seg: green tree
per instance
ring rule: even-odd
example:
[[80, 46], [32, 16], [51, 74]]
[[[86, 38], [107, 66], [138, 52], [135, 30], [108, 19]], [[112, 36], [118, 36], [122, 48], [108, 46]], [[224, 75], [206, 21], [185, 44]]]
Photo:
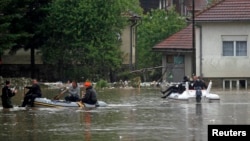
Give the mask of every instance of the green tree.
[[75, 69], [80, 73], [74, 77], [78, 77], [84, 76], [87, 80], [87, 78], [91, 79], [95, 77], [103, 78], [107, 78], [110, 71], [114, 71], [120, 67], [122, 62], [120, 47], [120, 42], [117, 36], [122, 30], [127, 23], [127, 18], [121, 15], [131, 10], [140, 12], [141, 11], [138, 0], [77, 0], [70, 1], [68, 0], [54, 0], [49, 7], [49, 14], [43, 26], [44, 36], [48, 38], [42, 49], [43, 58], [46, 64], [53, 64], [57, 66], [60, 78], [66, 73], [70, 74], [76, 73]]
[[[25, 15], [25, 9], [23, 3], [13, 0], [0, 0], [0, 22], [1, 20], [0, 27], [0, 56], [8, 49], [12, 50], [14, 47], [18, 46], [19, 40], [20, 42], [23, 38], [31, 36], [26, 32], [24, 31], [19, 28], [21, 25], [17, 22], [20, 21]], [[11, 50], [10, 53], [13, 53]]]
[[39, 34], [38, 29], [37, 27], [42, 23], [43, 19], [46, 15], [46, 11], [44, 11], [42, 7], [50, 2], [50, 0], [26, 0], [22, 1], [18, 0], [0, 0], [0, 21], [1, 19], [0, 28], [0, 55], [3, 55], [4, 50], [10, 49], [10, 54], [15, 54], [17, 50], [21, 49], [22, 48], [26, 50], [30, 49], [31, 57], [31, 77], [35, 77], [35, 59], [34, 61], [35, 55], [35, 49], [39, 48], [43, 42], [43, 38], [41, 38], [41, 34]]
[[161, 66], [162, 60], [162, 54], [158, 52], [154, 52], [152, 51], [152, 47], [161, 41], [167, 38], [181, 29], [186, 25], [184, 17], [180, 17], [173, 7], [169, 10], [167, 11], [159, 9], [153, 10], [142, 17], [142, 23], [139, 27], [138, 25], [137, 42], [137, 50], [138, 54], [137, 63], [137, 69], [146, 68], [150, 67]]

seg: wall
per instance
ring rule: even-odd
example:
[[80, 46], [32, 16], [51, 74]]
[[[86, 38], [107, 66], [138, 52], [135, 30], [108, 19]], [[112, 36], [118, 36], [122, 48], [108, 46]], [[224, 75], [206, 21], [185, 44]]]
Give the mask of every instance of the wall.
[[[16, 54], [12, 55], [8, 54], [9, 51], [7, 50], [2, 57], [2, 64], [30, 64], [31, 62], [30, 54], [30, 50], [25, 51], [24, 49], [21, 49], [17, 51]], [[41, 56], [42, 55], [38, 54], [38, 50], [36, 50], [35, 53], [35, 64], [43, 64], [41, 57]]]
[[[250, 67], [249, 62], [250, 64], [250, 28], [250, 24], [244, 23], [240, 23], [207, 23], [202, 24], [202, 36], [199, 35], [200, 29], [196, 27], [196, 69], [197, 75], [202, 75], [203, 77], [218, 78], [233, 78], [250, 77], [250, 72], [249, 74]], [[228, 57], [222, 56], [222, 35], [247, 35], [248, 56], [236, 57]], [[202, 40], [198, 40], [201, 36]], [[202, 42], [200, 47], [200, 41]]]
[[[162, 69], [162, 73], [166, 73], [164, 74], [162, 80], [165, 80], [172, 81], [168, 78], [168, 73], [173, 71], [178, 70], [178, 65], [172, 64], [168, 64], [167, 61], [167, 57], [168, 55], [172, 56], [173, 55], [177, 56], [180, 55], [184, 55], [184, 63], [181, 67], [182, 70], [178, 72], [182, 72], [182, 74], [174, 73], [175, 74], [179, 76], [174, 76], [172, 77], [176, 77], [171, 80], [177, 82], [179, 82], [183, 80], [181, 79], [185, 76], [193, 77], [192, 76], [192, 53], [180, 53], [182, 54], [176, 53], [171, 53], [173, 54], [165, 52], [164, 54], [163, 52], [162, 59], [162, 64], [163, 68]], [[166, 71], [166, 70], [167, 67], [167, 72], [164, 72]], [[175, 68], [172, 68], [173, 67]]]
[[[123, 57], [122, 55], [123, 60], [123, 64], [125, 65], [129, 65], [130, 63], [130, 54], [131, 50], [130, 52], [131, 44], [131, 30], [130, 26], [127, 26], [123, 31], [121, 37], [122, 42], [121, 49], [122, 53], [123, 51]], [[133, 27], [132, 36], [133, 40], [132, 41], [132, 62], [134, 65], [135, 61], [135, 38], [136, 32], [135, 34], [135, 30]]]
[[123, 57], [122, 55], [123, 60], [123, 64], [129, 64], [130, 47], [130, 26], [127, 26], [123, 31], [121, 37], [122, 42], [121, 49], [122, 53], [123, 51]]

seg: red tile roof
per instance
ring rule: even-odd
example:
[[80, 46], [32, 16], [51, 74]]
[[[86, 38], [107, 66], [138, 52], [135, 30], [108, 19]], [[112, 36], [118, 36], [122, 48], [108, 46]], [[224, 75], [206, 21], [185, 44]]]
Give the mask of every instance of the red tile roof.
[[250, 0], [220, 0], [220, 1], [207, 8], [202, 11], [195, 16], [195, 20], [196, 22], [207, 21], [211, 22], [212, 21], [250, 21]]
[[[195, 22], [211, 22], [232, 21], [250, 21], [250, 0], [221, 0], [216, 3], [205, 9], [197, 14], [195, 18]], [[154, 46], [153, 49], [155, 51], [169, 51], [173, 50], [177, 51], [183, 50], [188, 51], [192, 50], [192, 25], [189, 25], [189, 26], [176, 33], [159, 43]]]
[[193, 46], [192, 45], [192, 24], [174, 34], [168, 38], [159, 43], [153, 47], [153, 50], [157, 51], [161, 51], [165, 49], [172, 50], [170, 49], [177, 50], [183, 50], [183, 49], [187, 51], [188, 50], [192, 50]]

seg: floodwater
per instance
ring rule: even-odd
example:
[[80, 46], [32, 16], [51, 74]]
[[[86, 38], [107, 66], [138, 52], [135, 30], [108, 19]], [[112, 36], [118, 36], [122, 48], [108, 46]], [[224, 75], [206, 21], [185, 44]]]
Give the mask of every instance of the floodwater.
[[[250, 94], [247, 90], [235, 91], [212, 90], [212, 93], [219, 94], [222, 100], [218, 101], [202, 101], [201, 105], [193, 101], [173, 101], [160, 98], [161, 94], [158, 89], [106, 89], [102, 90], [98, 90], [99, 99], [109, 104], [108, 107], [101, 107], [94, 109], [68, 108], [20, 108], [16, 106], [21, 104], [22, 96], [22, 89], [17, 96], [13, 97], [12, 101], [15, 105], [14, 109], [7, 110], [0, 107], [0, 140], [13, 141], [19, 140], [28, 141], [153, 141], [207, 141], [207, 131], [208, 125], [215, 124], [250, 124]], [[45, 97], [52, 98], [60, 91], [47, 89], [43, 91]]]

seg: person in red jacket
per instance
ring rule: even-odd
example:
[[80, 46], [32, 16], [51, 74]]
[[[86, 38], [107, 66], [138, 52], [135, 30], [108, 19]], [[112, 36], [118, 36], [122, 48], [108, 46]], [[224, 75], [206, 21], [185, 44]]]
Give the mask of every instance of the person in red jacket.
[[12, 102], [11, 101], [11, 97], [15, 96], [15, 95], [17, 92], [18, 91], [13, 89], [13, 91], [10, 87], [10, 81], [6, 81], [5, 84], [5, 85], [2, 89], [2, 94], [1, 96], [2, 100], [2, 104], [3, 108], [13, 108]]

